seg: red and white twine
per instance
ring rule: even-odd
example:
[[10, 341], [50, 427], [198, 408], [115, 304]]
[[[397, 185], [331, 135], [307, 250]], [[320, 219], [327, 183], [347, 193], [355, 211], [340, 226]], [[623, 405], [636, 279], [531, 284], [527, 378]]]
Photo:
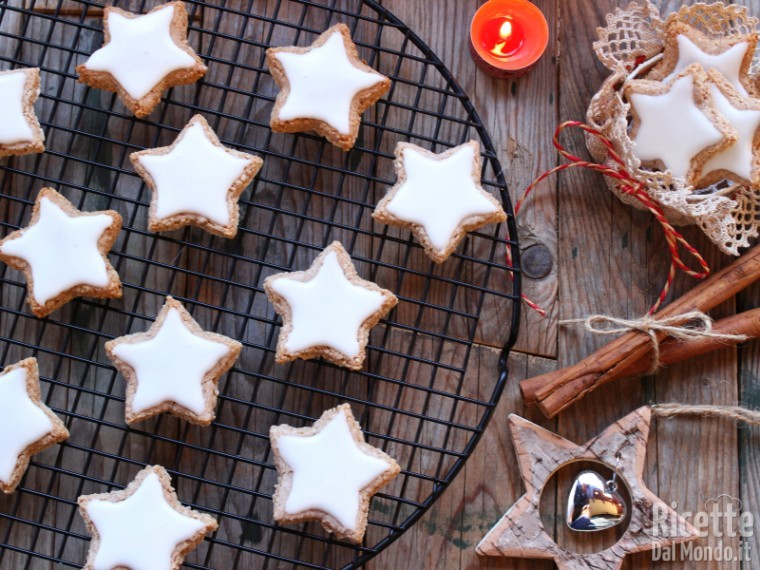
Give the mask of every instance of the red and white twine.
[[[599, 172], [620, 182], [619, 188], [623, 192], [637, 199], [653, 214], [663, 229], [671, 260], [667, 279], [656, 302], [649, 308], [648, 315], [654, 314], [662, 304], [668, 293], [678, 269], [697, 279], [703, 279], [710, 274], [710, 268], [698, 251], [686, 241], [682, 234], [675, 229], [666, 218], [658, 202], [650, 196], [644, 183], [631, 175], [627, 169], [623, 160], [614, 148], [612, 142], [596, 129], [579, 121], [566, 121], [558, 126], [554, 133], [553, 144], [562, 157], [570, 161], [544, 172], [529, 185], [515, 204], [514, 213], [516, 217], [522, 206], [536, 186], [553, 174], [572, 168], [584, 168]], [[568, 152], [560, 142], [559, 137], [564, 129], [576, 127], [597, 138], [607, 148], [607, 156], [613, 164], [600, 164], [585, 160]], [[686, 265], [681, 256], [679, 245], [700, 265], [702, 271], [697, 271]], [[545, 317], [545, 311], [523, 294], [522, 298], [526, 304]], [[507, 248], [507, 263], [512, 266], [512, 256], [509, 248]]]

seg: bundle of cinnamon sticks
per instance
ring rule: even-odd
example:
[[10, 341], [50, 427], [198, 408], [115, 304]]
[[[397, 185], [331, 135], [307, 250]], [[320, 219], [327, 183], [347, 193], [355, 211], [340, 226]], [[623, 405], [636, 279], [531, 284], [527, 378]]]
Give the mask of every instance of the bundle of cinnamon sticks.
[[[643, 373], [650, 369], [652, 364], [652, 339], [644, 332], [633, 331], [624, 334], [576, 364], [560, 370], [522, 381], [520, 387], [526, 402], [535, 404], [550, 419], [594, 390], [616, 379]], [[760, 246], [756, 246], [730, 265], [701, 282], [691, 290], [654, 315], [657, 320], [681, 315], [695, 311], [706, 312], [727, 300], [760, 278]], [[661, 332], [656, 332], [660, 346], [660, 364], [668, 364], [726, 346], [727, 342], [705, 337], [684, 341], [668, 338]], [[712, 331], [755, 338], [760, 337], [760, 309], [753, 309], [716, 322]]]

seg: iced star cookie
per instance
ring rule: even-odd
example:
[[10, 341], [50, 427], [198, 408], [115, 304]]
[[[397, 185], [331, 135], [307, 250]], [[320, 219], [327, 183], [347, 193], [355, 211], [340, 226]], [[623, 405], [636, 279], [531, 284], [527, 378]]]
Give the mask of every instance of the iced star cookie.
[[397, 183], [378, 204], [372, 216], [385, 224], [411, 229], [431, 259], [437, 263], [442, 263], [453, 253], [466, 234], [487, 224], [503, 222], [507, 217], [499, 202], [480, 185], [481, 175], [480, 148], [477, 141], [471, 141], [437, 155], [414, 144], [401, 142], [396, 145], [394, 164], [397, 176]]
[[82, 212], [52, 188], [43, 188], [38, 194], [29, 225], [10, 234], [0, 241], [0, 260], [24, 273], [27, 281], [27, 299], [33, 313], [38, 317], [42, 318], [74, 298], [81, 296], [100, 298], [119, 298], [122, 294], [121, 282], [117, 273], [106, 257], [121, 230], [122, 220], [121, 215], [112, 210], [92, 212]]
[[648, 80], [637, 80], [629, 82], [623, 91], [630, 104], [633, 121], [630, 135], [633, 142], [633, 152], [641, 161], [643, 168], [668, 169], [674, 177], [684, 179], [687, 185], [695, 186], [700, 178], [705, 163], [718, 153], [730, 147], [737, 140], [737, 134], [726, 119], [719, 113], [711, 96], [706, 74], [699, 64], [692, 64], [667, 84]]
[[38, 365], [36, 358], [28, 358], [5, 368], [0, 374], [0, 439], [3, 443], [0, 447], [0, 488], [5, 493], [11, 493], [16, 489], [28, 466], [31, 456], [48, 448], [68, 438], [69, 433], [64, 424], [41, 400]]
[[112, 6], [106, 6], [104, 13], [104, 45], [90, 56], [87, 61], [76, 67], [80, 82], [104, 90], [116, 92], [128, 108], [138, 117], [146, 117], [157, 106], [164, 91], [174, 86], [194, 83], [208, 70], [194, 50], [189, 46], [187, 38], [188, 17], [183, 1], [174, 1], [156, 7], [146, 14], [134, 14]]
[[281, 90], [276, 99], [271, 119], [272, 131], [293, 133], [313, 130], [333, 144], [344, 150], [351, 150], [358, 134], [362, 113], [384, 95], [390, 87], [390, 80], [363, 63], [351, 38], [349, 28], [344, 24], [338, 24], [325, 31], [310, 47], [302, 48], [292, 46], [267, 49], [267, 63], [274, 79]]
[[166, 231], [190, 225], [198, 226], [213, 234], [230, 239], [237, 235], [239, 215], [238, 198], [264, 164], [261, 158], [225, 147], [203, 117], [197, 114], [189, 122], [170, 146], [146, 150], [130, 154], [130, 158], [136, 170], [153, 192], [149, 212], [149, 229], [155, 232]]
[[361, 369], [366, 355], [365, 351], [371, 328], [397, 304], [398, 300], [393, 293], [359, 277], [348, 254], [340, 243], [336, 241], [326, 248], [315, 260], [308, 270], [289, 273], [280, 273], [267, 277], [264, 283], [264, 289], [275, 310], [284, 319], [278, 340], [275, 359], [279, 363], [285, 363], [299, 358], [308, 359], [322, 357], [336, 364], [355, 370]]
[[182, 505], [171, 485], [171, 478], [163, 467], [157, 465], [145, 467], [125, 489], [107, 493], [79, 496], [78, 501], [80, 513], [92, 538], [84, 570], [178, 570], [189, 552], [193, 550], [207, 534], [216, 531], [219, 523], [210, 515], [196, 511]]
[[367, 525], [371, 497], [400, 473], [399, 463], [379, 449], [366, 443], [360, 426], [356, 421], [348, 404], [342, 404], [325, 412], [312, 427], [296, 428], [287, 425], [271, 426], [270, 441], [278, 474], [278, 480], [273, 498], [275, 521], [284, 524], [318, 520], [329, 531], [344, 539], [359, 543], [363, 539]]
[[735, 143], [706, 161], [703, 168], [703, 178], [698, 182], [701, 187], [727, 179], [743, 184], [760, 186], [760, 100], [741, 96], [718, 70], [712, 69], [708, 74], [711, 81], [710, 92], [717, 109], [728, 121], [737, 134], [738, 139]]
[[648, 74], [647, 79], [669, 82], [689, 66], [696, 63], [706, 72], [713, 68], [719, 71], [742, 96], [757, 94], [757, 89], [750, 78], [749, 73], [757, 40], [757, 34], [736, 34], [720, 39], [711, 39], [693, 27], [672, 19], [666, 27], [664, 56], [662, 61]]
[[44, 152], [44, 135], [34, 110], [34, 104], [40, 94], [40, 76], [38, 68], [25, 68], [0, 72], [0, 156], [19, 155]]
[[127, 381], [125, 419], [130, 424], [147, 419], [164, 411], [193, 423], [206, 426], [214, 420], [220, 377], [230, 369], [239, 356], [242, 347], [241, 343], [219, 334], [204, 331], [177, 299], [168, 296], [166, 302], [158, 315], [154, 324], [147, 332], [131, 334], [107, 342], [105, 346], [107, 355]]

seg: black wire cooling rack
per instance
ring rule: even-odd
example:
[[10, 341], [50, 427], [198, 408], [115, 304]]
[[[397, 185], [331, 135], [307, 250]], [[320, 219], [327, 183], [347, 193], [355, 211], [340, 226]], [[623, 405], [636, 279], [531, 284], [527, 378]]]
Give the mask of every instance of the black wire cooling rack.
[[[188, 568], [357, 567], [406, 531], [443, 491], [467, 459], [485, 427], [507, 379], [506, 356], [518, 330], [519, 274], [506, 263], [506, 248], [518, 263], [516, 233], [504, 179], [490, 139], [466, 95], [431, 50], [397, 18], [373, 1], [224, 0], [188, 3], [191, 41], [210, 68], [199, 84], [172, 89], [148, 120], [135, 120], [112, 94], [78, 85], [74, 68], [102, 43], [102, 5], [84, 0], [6, 0], [0, 3], [0, 57], [2, 68], [41, 67], [42, 90], [37, 109], [47, 137], [46, 154], [4, 159], [0, 165], [0, 221], [3, 235], [27, 223], [36, 194], [44, 186], [54, 186], [83, 210], [115, 208], [126, 222], [110, 258], [125, 283], [123, 300], [75, 300], [43, 321], [32, 317], [24, 301], [25, 286], [19, 272], [1, 267], [0, 356], [4, 366], [31, 354], [39, 357], [45, 401], [67, 422], [71, 439], [35, 457], [17, 493], [0, 499], [0, 566], [4, 568], [81, 567], [90, 543], [76, 508], [77, 496], [124, 486], [145, 463], [160, 463], [170, 471], [182, 502], [217, 516], [221, 528], [188, 557]], [[362, 546], [336, 541], [314, 523], [283, 527], [273, 524], [271, 497], [276, 479], [267, 437], [271, 424], [305, 425], [342, 400], [350, 402], [370, 441], [398, 459], [403, 473], [373, 501], [368, 534]], [[128, 429], [123, 421], [124, 384], [104, 355], [103, 343], [116, 336], [147, 329], [168, 293], [181, 300], [203, 327], [240, 339], [245, 345], [240, 361], [222, 383], [216, 423], [203, 429], [164, 415]], [[272, 273], [306, 268], [322, 248], [339, 238], [355, 260], [360, 274], [397, 293], [401, 304], [372, 332], [365, 370], [353, 373], [319, 361], [274, 365], [273, 356], [280, 323], [262, 290], [263, 279]], [[481, 141], [484, 159], [483, 186], [501, 196], [510, 215], [507, 223], [474, 233], [442, 267], [430, 262], [408, 232], [373, 223], [370, 213], [394, 179], [392, 163], [395, 143], [406, 139], [438, 152], [472, 138]], [[349, 25], [364, 60], [394, 80], [390, 93], [365, 115], [356, 149], [345, 154], [312, 135], [273, 134], [267, 126], [276, 89], [263, 61], [269, 45], [309, 44], [322, 30], [339, 21]], [[191, 228], [159, 235], [147, 231], [148, 192], [128, 162], [131, 151], [169, 144], [194, 113], [202, 113], [226, 144], [264, 157], [264, 168], [241, 202], [241, 232], [230, 242]], [[479, 370], [471, 349], [475, 343], [504, 346], [499, 370]], [[130, 11], [147, 11], [152, 2], [117, 2]]]

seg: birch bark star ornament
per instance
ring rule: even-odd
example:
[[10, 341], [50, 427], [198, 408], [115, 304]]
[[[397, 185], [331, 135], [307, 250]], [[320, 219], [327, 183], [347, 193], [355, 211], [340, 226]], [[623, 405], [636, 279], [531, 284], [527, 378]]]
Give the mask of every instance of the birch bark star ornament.
[[306, 271], [276, 274], [266, 278], [264, 288], [277, 313], [283, 317], [283, 325], [278, 340], [275, 359], [279, 363], [285, 363], [299, 358], [308, 359], [320, 356], [338, 365], [355, 370], [362, 369], [370, 329], [397, 304], [398, 300], [393, 293], [359, 277], [348, 254], [340, 243], [336, 241], [326, 248]]
[[312, 130], [343, 150], [351, 150], [357, 137], [362, 113], [384, 95], [390, 87], [390, 80], [364, 63], [359, 56], [348, 27], [344, 24], [338, 24], [325, 31], [310, 47], [302, 48], [291, 46], [267, 49], [267, 63], [274, 79], [280, 88], [271, 117], [271, 129], [276, 132], [302, 132]]
[[378, 204], [373, 214], [374, 218], [387, 224], [411, 229], [431, 259], [437, 263], [442, 263], [452, 254], [467, 233], [490, 223], [498, 223], [506, 219], [506, 215], [500, 203], [481, 187], [481, 168], [479, 144], [473, 140], [438, 155], [410, 143], [397, 143], [395, 165], [398, 182]]
[[34, 103], [40, 94], [40, 77], [39, 68], [24, 68], [0, 72], [0, 156], [19, 155], [44, 152], [44, 135], [34, 110]]
[[[522, 418], [513, 414], [509, 418], [513, 442], [526, 492], [488, 533], [476, 548], [479, 555], [488, 556], [553, 559], [560, 570], [616, 570], [620, 568], [626, 555], [697, 538], [697, 532], [693, 527], [646, 487], [643, 480], [647, 442], [652, 413], [651, 407], [642, 407], [616, 422], [595, 438], [582, 445], [577, 445]], [[547, 533], [542, 523], [539, 508], [542, 490], [554, 473], [564, 466], [579, 461], [593, 461], [608, 465], [627, 486], [631, 497], [631, 518], [627, 528], [619, 540], [612, 546], [600, 552], [585, 554], [576, 553], [559, 546]]]
[[146, 14], [139, 15], [111, 6], [105, 8], [103, 20], [105, 40], [103, 47], [94, 52], [83, 64], [77, 66], [79, 81], [96, 88], [117, 92], [124, 103], [137, 117], [146, 117], [159, 104], [162, 92], [173, 86], [195, 83], [208, 69], [188, 43], [187, 36], [188, 16], [183, 2], [175, 1], [158, 6]]
[[130, 158], [137, 172], [146, 182], [153, 192], [149, 212], [149, 229], [155, 232], [171, 230], [190, 225], [195, 225], [215, 235], [226, 238], [234, 238], [238, 230], [239, 211], [238, 198], [259, 171], [263, 163], [261, 158], [223, 146], [215, 133], [201, 115], [196, 115], [189, 121], [172, 145], [133, 153]]
[[121, 229], [122, 218], [116, 211], [82, 212], [52, 188], [43, 188], [37, 196], [29, 225], [10, 234], [0, 241], [0, 260], [24, 273], [27, 281], [27, 299], [33, 313], [42, 318], [77, 296], [101, 298], [119, 298], [123, 293], [118, 274], [106, 258]]
[[5, 493], [12, 493], [20, 482], [28, 466], [31, 456], [48, 448], [68, 438], [69, 433], [62, 421], [42, 402], [41, 397], [38, 366], [36, 358], [28, 358], [5, 368], [0, 374], [0, 434], [3, 444], [0, 448], [0, 489]]
[[78, 500], [80, 512], [92, 537], [88, 558], [83, 570], [120, 570], [126, 568], [133, 570], [178, 570], [187, 554], [201, 542], [206, 534], [213, 532], [219, 527], [217, 521], [209, 515], [187, 508], [180, 503], [172, 486], [169, 474], [160, 466], [148, 466], [138, 473], [134, 480], [125, 489], [108, 493], [80, 496]]
[[343, 404], [325, 412], [312, 427], [296, 428], [287, 425], [271, 426], [270, 436], [278, 477], [274, 498], [274, 519], [282, 524], [316, 520], [337, 537], [360, 543], [366, 531], [371, 497], [400, 473], [400, 468], [395, 460], [380, 450], [367, 444], [348, 404]]
[[120, 337], [107, 342], [105, 346], [107, 354], [127, 382], [125, 419], [128, 424], [143, 420], [163, 412], [168, 412], [187, 421], [201, 425], [209, 425], [215, 417], [219, 377], [230, 369], [239, 356], [242, 346], [239, 342], [219, 334], [204, 331], [179, 301], [167, 296], [166, 302], [149, 331]]

